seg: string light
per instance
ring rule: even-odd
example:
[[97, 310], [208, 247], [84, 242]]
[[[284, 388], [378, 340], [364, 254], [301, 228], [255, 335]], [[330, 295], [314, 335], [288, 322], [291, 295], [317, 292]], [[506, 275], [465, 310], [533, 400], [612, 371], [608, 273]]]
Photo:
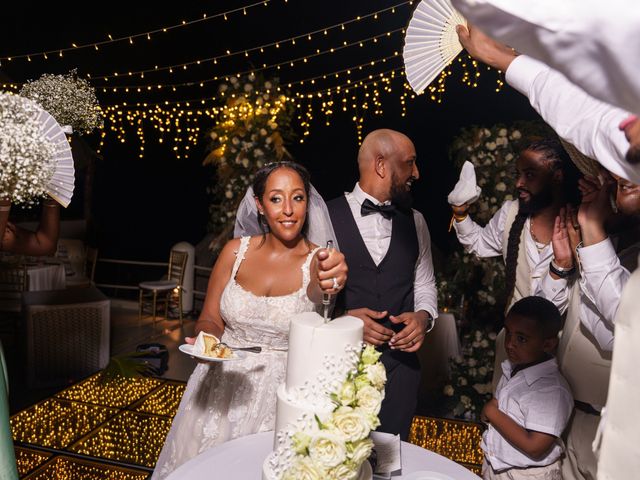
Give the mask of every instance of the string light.
[[[302, 62], [307, 63], [309, 59], [354, 46], [358, 43], [361, 48], [364, 44], [383, 38], [388, 38], [397, 33], [404, 33], [404, 29], [400, 28], [395, 30], [364, 39], [349, 43], [345, 42], [342, 46], [335, 48], [330, 48], [310, 55], [287, 60], [257, 68], [253, 68], [249, 70], [231, 72], [226, 74], [222, 74], [206, 80], [192, 81], [180, 83], [165, 84], [130, 85], [107, 87], [99, 87], [103, 93], [115, 93], [119, 92], [130, 93], [140, 93], [145, 91], [149, 91], [167, 89], [176, 89], [182, 87], [190, 87], [197, 86], [201, 87], [212, 82], [219, 82], [221, 78], [238, 77], [244, 75], [253, 74], [272, 69], [280, 70], [281, 67], [292, 67], [297, 63]], [[364, 64], [342, 70], [342, 71], [323, 74], [308, 79], [288, 82], [288, 86], [306, 82], [311, 82], [318, 79], [325, 78], [364, 66], [368, 64], [384, 61], [387, 59], [381, 59], [379, 60], [371, 60]], [[396, 51], [392, 56], [399, 56], [399, 52]]]
[[186, 21], [184, 20], [177, 24], [149, 31], [133, 34], [125, 35], [115, 38], [108, 33], [108, 40], [82, 44], [71, 43], [72, 47], [23, 54], [0, 57], [0, 61], [4, 60], [11, 61], [15, 59], [37, 57], [41, 57], [46, 60], [49, 54], [59, 52], [59, 56], [62, 57], [62, 52], [92, 48], [97, 52], [100, 46], [122, 42], [127, 42], [132, 45], [134, 39], [145, 37], [147, 40], [151, 40], [151, 35], [159, 33], [166, 33], [173, 30], [222, 17], [226, 21], [231, 14], [242, 11], [247, 15], [247, 9], [251, 9], [260, 5], [267, 6], [271, 0], [260, 0], [260, 1], [230, 10], [212, 15], [203, 14], [202, 18]]
[[[162, 66], [155, 66], [151, 68], [123, 73], [121, 72], [115, 72], [112, 74], [98, 73], [87, 74], [88, 77], [97, 80], [108, 81], [115, 78], [123, 77], [132, 77], [151, 73], [166, 72], [173, 73], [173, 69], [185, 69], [192, 66], [210, 62], [214, 64], [223, 59], [239, 55], [247, 57], [252, 53], [258, 52], [263, 54], [265, 49], [274, 48], [280, 48], [279, 45], [284, 44], [291, 44], [295, 40], [306, 39], [310, 41], [319, 33], [331, 31], [366, 18], [373, 18], [377, 14], [388, 12], [395, 12], [395, 8], [405, 5], [412, 4], [409, 0], [393, 6], [359, 17], [326, 27], [292, 37], [282, 39], [254, 47], [235, 50], [227, 50], [222, 54], [210, 57], [197, 59], [187, 62], [172, 65]], [[361, 42], [366, 42], [403, 29], [398, 29], [361, 40]], [[314, 54], [307, 55], [308, 58], [318, 55], [319, 51]], [[334, 47], [335, 51], [345, 47], [344, 43], [341, 47]], [[306, 57], [301, 57], [292, 61], [302, 61]], [[352, 46], [359, 42], [353, 42], [346, 46]], [[327, 39], [322, 39], [323, 43]]]

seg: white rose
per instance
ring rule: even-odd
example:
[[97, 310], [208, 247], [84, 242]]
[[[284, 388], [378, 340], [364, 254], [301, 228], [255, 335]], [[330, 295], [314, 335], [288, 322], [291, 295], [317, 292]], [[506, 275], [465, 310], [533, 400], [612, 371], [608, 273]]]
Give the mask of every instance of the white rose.
[[213, 140], [215, 140], [218, 136], [216, 132], [211, 132], [210, 134], [210, 138]]
[[505, 200], [509, 200], [507, 201], [513, 200], [513, 196], [511, 194], [507, 194], [506, 196], [505, 194]]
[[233, 195], [232, 191], [228, 190], [225, 192], [225, 196], [227, 199], [231, 199], [233, 196]]
[[504, 182], [500, 182], [496, 185], [495, 189], [502, 192], [506, 191], [506, 185]]
[[341, 464], [327, 472], [329, 480], [354, 480], [357, 478], [359, 471], [354, 464]]
[[463, 394], [460, 398], [461, 403], [467, 408], [471, 405], [471, 400], [468, 396], [464, 395]]
[[346, 441], [356, 441], [366, 437], [369, 435], [370, 428], [367, 419], [361, 410], [348, 407], [339, 407], [333, 414], [332, 420], [331, 422], [337, 432], [338, 432], [345, 437]]
[[343, 439], [337, 435], [327, 432], [318, 432], [311, 440], [308, 447], [309, 453], [309, 458], [318, 465], [325, 468], [332, 468], [344, 462], [346, 458], [346, 448]]
[[489, 151], [491, 151], [495, 150], [497, 146], [495, 142], [487, 142], [486, 141], [485, 146]]
[[495, 340], [497, 336], [495, 332], [490, 332], [488, 335], [489, 339], [495, 341]]
[[499, 130], [498, 135], [502, 137], [506, 137], [507, 133], [507, 129], [503, 128]]
[[477, 384], [477, 383], [473, 385], [473, 388], [480, 394], [484, 394], [485, 392], [485, 385], [483, 384]]
[[348, 457], [351, 461], [351, 462], [357, 466], [360, 466], [370, 455], [374, 445], [372, 440], [369, 437], [364, 439], [353, 443], [347, 447]]
[[309, 457], [297, 457], [293, 462], [289, 469], [283, 475], [282, 480], [323, 480], [326, 478], [324, 469], [315, 464]]
[[272, 87], [272, 86], [271, 82], [267, 81], [264, 84], [265, 88], [267, 89], [271, 89]]
[[462, 386], [466, 386], [468, 384], [467, 379], [463, 377], [459, 377], [458, 380], [458, 384]]
[[478, 373], [482, 376], [485, 376], [487, 373], [487, 368], [485, 367], [481, 367], [478, 369]]
[[249, 164], [249, 160], [245, 157], [244, 159], [243, 157], [242, 164], [244, 168], [248, 168]]
[[265, 154], [264, 153], [261, 149], [257, 148], [254, 151], [254, 156], [257, 157], [261, 157]]
[[470, 374], [468, 375], [475, 376], [477, 373], [477, 369], [475, 368], [470, 368], [468, 372]]
[[477, 361], [474, 359], [472, 358], [468, 360], [467, 364], [471, 367], [475, 367], [477, 365]]
[[520, 131], [516, 130], [514, 130], [511, 135], [511, 136], [513, 139], [517, 139], [521, 138], [522, 135], [521, 135]]
[[453, 396], [454, 392], [454, 389], [452, 385], [446, 385], [444, 388], [443, 393], [447, 396]]
[[480, 346], [483, 348], [487, 348], [489, 345], [489, 343], [487, 339], [483, 339], [480, 343]]
[[480, 343], [476, 341], [472, 342], [472, 347], [474, 348], [478, 348], [480, 347]]
[[267, 135], [267, 130], [263, 128], [261, 128], [259, 132], [260, 132], [260, 135], [265, 136]]
[[240, 141], [238, 138], [239, 137], [233, 137], [232, 142], [233, 145], [238, 145]]
[[365, 371], [367, 378], [371, 383], [375, 387], [379, 389], [383, 388], [386, 381], [386, 371], [384, 366], [380, 362], [375, 364], [366, 366]]
[[355, 384], [351, 381], [345, 381], [339, 391], [337, 395], [337, 399], [340, 404], [346, 406], [352, 404], [356, 398], [356, 389]]
[[382, 396], [380, 392], [375, 388], [371, 386], [367, 386], [357, 392], [356, 397], [358, 406], [367, 412], [372, 413], [377, 415], [379, 413], [382, 401]]
[[253, 90], [253, 85], [252, 85], [248, 83], [244, 85], [244, 90], [245, 92], [249, 92]]

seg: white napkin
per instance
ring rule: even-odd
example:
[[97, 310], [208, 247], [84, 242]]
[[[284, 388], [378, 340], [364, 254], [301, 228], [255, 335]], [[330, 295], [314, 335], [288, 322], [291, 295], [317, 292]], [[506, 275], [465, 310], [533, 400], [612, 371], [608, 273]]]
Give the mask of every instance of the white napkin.
[[462, 168], [459, 179], [454, 188], [448, 196], [448, 203], [455, 206], [461, 205], [465, 203], [473, 203], [478, 199], [481, 193], [481, 188], [476, 183], [476, 177], [474, 167], [472, 163], [468, 161], [465, 161]]

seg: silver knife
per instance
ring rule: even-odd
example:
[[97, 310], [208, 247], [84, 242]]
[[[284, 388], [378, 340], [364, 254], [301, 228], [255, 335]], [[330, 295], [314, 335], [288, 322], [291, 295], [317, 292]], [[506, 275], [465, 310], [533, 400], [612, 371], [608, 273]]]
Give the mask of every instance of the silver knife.
[[[324, 321], [326, 324], [329, 320], [329, 308], [331, 299], [331, 295], [327, 293], [323, 293], [322, 303], [323, 307], [323, 315]], [[326, 246], [327, 250], [333, 250], [334, 245], [332, 240], [328, 240]]]

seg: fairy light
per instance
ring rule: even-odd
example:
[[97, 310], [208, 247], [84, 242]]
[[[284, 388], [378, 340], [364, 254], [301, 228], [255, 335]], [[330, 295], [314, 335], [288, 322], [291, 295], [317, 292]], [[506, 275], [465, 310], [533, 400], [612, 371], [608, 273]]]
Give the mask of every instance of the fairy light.
[[83, 460], [78, 460], [73, 458], [60, 456], [55, 458], [44, 467], [28, 477], [30, 480], [49, 480], [54, 478], [64, 480], [144, 480], [148, 478], [149, 473], [145, 471], [106, 465], [91, 461]]
[[175, 29], [187, 27], [192, 25], [222, 17], [226, 20], [228, 16], [238, 12], [243, 11], [245, 16], [247, 15], [247, 10], [262, 6], [267, 6], [271, 0], [261, 0], [261, 1], [209, 16], [205, 13], [202, 17], [187, 21], [182, 21], [177, 24], [149, 31], [126, 35], [114, 38], [111, 34], [107, 34], [108, 40], [101, 41], [82, 44], [71, 43], [71, 47], [59, 49], [50, 50], [0, 57], [0, 61], [33, 57], [41, 57], [46, 60], [48, 59], [48, 54], [59, 52], [59, 56], [62, 57], [62, 52], [66, 52], [72, 50], [79, 50], [92, 48], [97, 52], [101, 46], [123, 42], [128, 42], [131, 46], [136, 38], [146, 38], [150, 40], [152, 35], [160, 33], [166, 33]]
[[16, 460], [16, 465], [18, 473], [21, 478], [25, 476], [46, 462], [53, 454], [20, 447], [14, 447]]
[[[158, 72], [168, 72], [172, 73], [173, 69], [183, 68], [184, 69], [194, 65], [210, 62], [214, 64], [223, 59], [240, 55], [246, 57], [253, 53], [263, 53], [266, 49], [273, 48], [279, 49], [281, 45], [291, 44], [292, 40], [298, 40], [306, 38], [310, 41], [317, 34], [332, 31], [340, 28], [344, 26], [359, 21], [355, 18], [343, 22], [292, 37], [282, 39], [247, 49], [232, 50], [228, 49], [222, 54], [211, 57], [202, 58], [183, 63], [152, 68], [129, 72], [128, 76], [137, 76], [145, 73]], [[361, 19], [373, 18], [377, 14], [394, 12], [397, 7], [411, 4], [411, 2], [403, 2], [393, 6], [359, 17]], [[96, 80], [108, 81], [122, 75], [119, 71], [111, 74], [101, 73], [93, 73], [87, 76]], [[362, 41], [368, 41], [383, 35], [377, 35], [374, 37], [370, 37]], [[315, 55], [306, 55], [307, 59]], [[306, 57], [302, 57], [297, 60], [301, 60]], [[335, 51], [340, 48], [334, 47]], [[358, 42], [353, 42], [352, 45]]]

